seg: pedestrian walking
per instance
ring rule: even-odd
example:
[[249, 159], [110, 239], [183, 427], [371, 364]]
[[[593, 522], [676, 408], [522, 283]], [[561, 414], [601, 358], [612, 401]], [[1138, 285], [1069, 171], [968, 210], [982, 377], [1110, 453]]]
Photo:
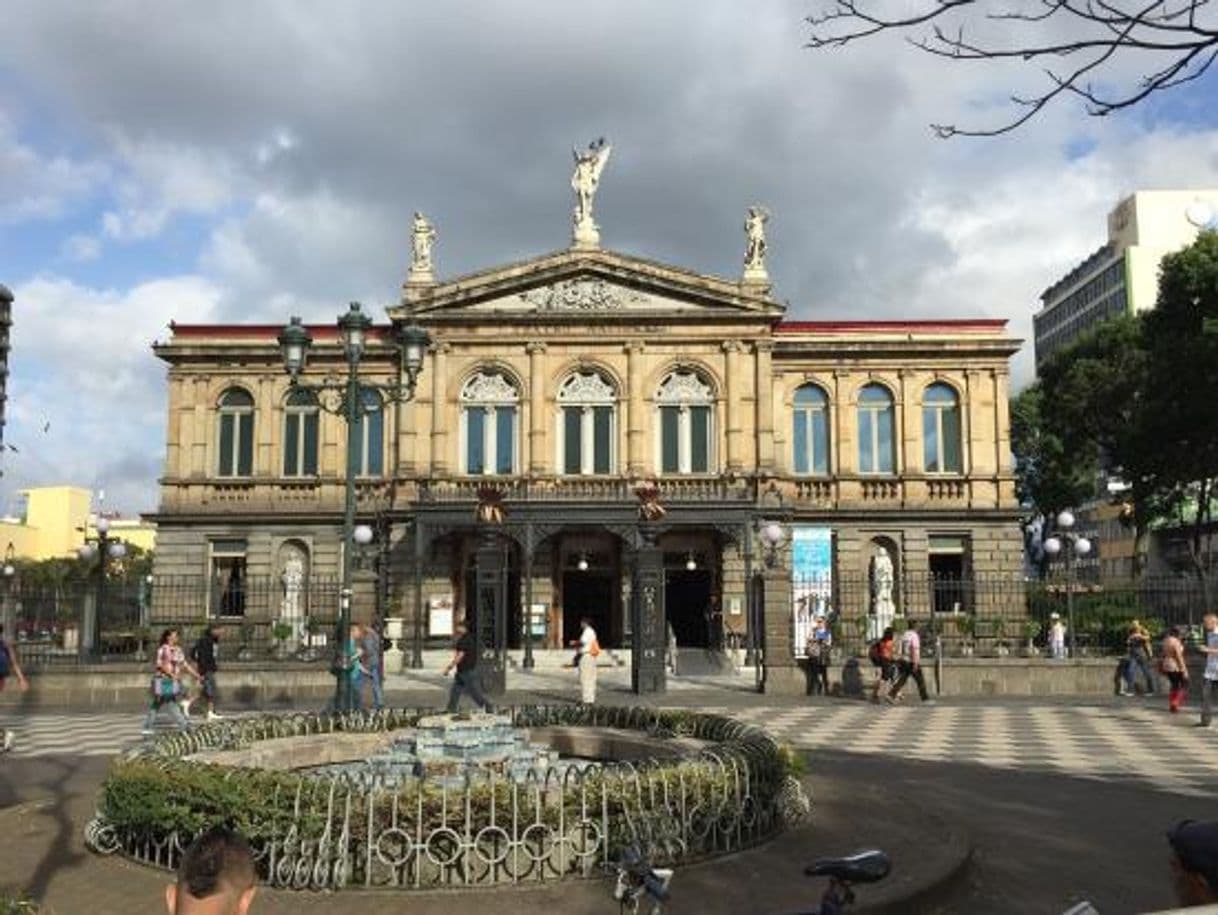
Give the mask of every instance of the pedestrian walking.
[[363, 627], [358, 623], [351, 623], [348, 630], [348, 636], [345, 647], [343, 669], [349, 683], [346, 707], [341, 711], [359, 711], [362, 706], [362, 684], [363, 676], [362, 651]]
[[237, 832], [222, 826], [214, 826], [194, 839], [182, 854], [176, 881], [165, 888], [165, 900], [169, 915], [248, 915], [257, 889], [257, 877], [253, 853], [246, 839]]
[[810, 677], [810, 690], [813, 695], [829, 693], [829, 684], [828, 673], [832, 640], [832, 635], [823, 615], [817, 615], [813, 628], [809, 634], [805, 645]]
[[899, 656], [897, 662], [898, 676], [888, 701], [897, 701], [904, 686], [908, 679], [913, 678], [918, 689], [920, 700], [924, 703], [931, 701], [928, 694], [921, 663], [921, 640], [918, 623], [912, 622], [902, 636], [899, 645]]
[[482, 691], [477, 671], [478, 651], [477, 639], [462, 619], [455, 624], [456, 639], [453, 657], [443, 671], [445, 676], [455, 672], [446, 710], [450, 714], [458, 712], [460, 700], [462, 693], [468, 693], [475, 703], [489, 713], [494, 709]]
[[1151, 640], [1148, 630], [1136, 619], [1132, 621], [1126, 642], [1128, 651], [1125, 672], [1125, 687], [1120, 694], [1130, 696], [1136, 693], [1137, 671], [1141, 671], [1145, 679], [1147, 695], [1154, 695], [1155, 685], [1150, 665]]
[[1218, 702], [1218, 614], [1210, 612], [1203, 617], [1204, 643], [1201, 649], [1207, 656], [1202, 685], [1202, 708], [1199, 726], [1208, 727], [1212, 721], [1214, 707]]
[[891, 626], [884, 629], [880, 639], [873, 643], [869, 650], [869, 658], [874, 666], [878, 668], [878, 675], [873, 688], [872, 701], [879, 703], [882, 692], [884, 700], [888, 698], [893, 683], [895, 672], [894, 656], [895, 652], [894, 639], [894, 630]]
[[215, 707], [217, 696], [216, 674], [218, 670], [217, 654], [220, 637], [218, 629], [214, 626], [208, 625], [192, 647], [190, 657], [200, 677], [199, 681], [202, 698], [207, 705], [206, 720], [211, 721], [219, 720], [224, 717], [216, 712]]
[[597, 680], [597, 667], [599, 655], [601, 651], [596, 633], [589, 617], [583, 617], [580, 621], [581, 631], [579, 639], [571, 644], [579, 650], [578, 669], [582, 705], [592, 705], [596, 702]]
[[1055, 660], [1061, 660], [1066, 658], [1066, 628], [1058, 612], [1050, 613], [1050, 621], [1048, 637], [1051, 658]]
[[[5, 637], [3, 625], [0, 625], [0, 692], [4, 691], [8, 678], [15, 677], [19, 691], [24, 691], [28, 690], [29, 685], [20, 665], [18, 657], [14, 648]], [[7, 752], [11, 750], [15, 739], [13, 732], [9, 729], [3, 727], [0, 731], [0, 752]]]
[[[163, 631], [159, 642], [151, 684], [151, 695], [150, 705], [143, 724], [142, 733], [146, 736], [153, 734], [159, 711], [163, 708], [167, 708], [174, 723], [181, 730], [189, 730], [189, 722], [180, 704], [182, 693], [181, 674], [184, 668], [194, 670], [185, 659], [179, 645], [180, 639], [178, 630], [170, 628]], [[199, 674], [193, 671], [197, 679]]]
[[377, 710], [383, 709], [383, 638], [378, 626], [375, 622], [364, 629], [361, 641], [360, 672], [362, 681], [359, 692], [361, 705], [363, 693], [363, 682], [370, 686], [372, 709]]
[[1172, 626], [1162, 641], [1159, 670], [1170, 681], [1169, 698], [1169, 712], [1178, 713], [1188, 693], [1188, 673], [1179, 628]]

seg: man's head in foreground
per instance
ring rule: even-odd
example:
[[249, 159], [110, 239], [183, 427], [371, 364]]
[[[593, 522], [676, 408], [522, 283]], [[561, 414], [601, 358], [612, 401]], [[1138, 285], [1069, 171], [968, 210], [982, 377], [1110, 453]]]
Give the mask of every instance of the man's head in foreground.
[[1168, 833], [1167, 837], [1173, 852], [1172, 869], [1180, 905], [1191, 906], [1218, 903], [1218, 821], [1208, 822], [1184, 820]]
[[184, 853], [179, 867], [177, 883], [166, 887], [167, 908], [170, 915], [247, 915], [254, 896], [257, 882], [251, 849], [245, 839], [234, 831], [221, 827], [214, 827], [196, 838]]

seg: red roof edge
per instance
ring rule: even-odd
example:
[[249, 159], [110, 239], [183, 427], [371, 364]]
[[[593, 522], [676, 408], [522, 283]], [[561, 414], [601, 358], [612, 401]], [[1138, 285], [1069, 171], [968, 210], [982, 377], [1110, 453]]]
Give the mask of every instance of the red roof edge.
[[842, 332], [869, 333], [917, 332], [984, 333], [1002, 331], [1009, 322], [1005, 319], [930, 319], [926, 320], [842, 320], [832, 321], [782, 321], [773, 328], [775, 334], [792, 333], [838, 333]]

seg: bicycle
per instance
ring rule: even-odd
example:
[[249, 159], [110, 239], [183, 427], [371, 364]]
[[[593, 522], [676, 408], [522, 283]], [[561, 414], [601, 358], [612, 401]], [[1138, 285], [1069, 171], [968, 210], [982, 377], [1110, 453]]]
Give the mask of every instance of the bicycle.
[[884, 878], [891, 872], [891, 860], [887, 854], [879, 850], [868, 850], [845, 857], [819, 859], [804, 869], [804, 874], [811, 877], [828, 876], [829, 884], [821, 898], [820, 906], [806, 915], [840, 915], [856, 901], [851, 884], [874, 883]]
[[663, 915], [663, 904], [670, 896], [670, 885], [674, 871], [668, 868], [654, 868], [635, 845], [624, 847], [618, 860], [609, 866], [617, 873], [613, 896], [619, 903], [620, 915], [638, 915], [641, 903], [646, 899], [651, 899], [650, 915]]

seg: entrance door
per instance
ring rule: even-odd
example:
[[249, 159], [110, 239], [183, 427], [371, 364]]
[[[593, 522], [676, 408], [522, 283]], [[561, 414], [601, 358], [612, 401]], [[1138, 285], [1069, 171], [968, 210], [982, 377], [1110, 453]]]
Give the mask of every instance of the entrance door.
[[614, 577], [608, 572], [589, 571], [565, 571], [562, 583], [563, 613], [563, 640], [568, 643], [578, 638], [580, 633], [580, 619], [586, 616], [590, 619], [602, 645], [607, 647], [613, 644], [612, 612], [614, 607], [613, 596]]
[[712, 578], [710, 570], [698, 569], [693, 571], [683, 570], [667, 570], [665, 581], [665, 604], [667, 620], [675, 635], [678, 647], [710, 648], [717, 641], [711, 627], [722, 621], [712, 616]]

